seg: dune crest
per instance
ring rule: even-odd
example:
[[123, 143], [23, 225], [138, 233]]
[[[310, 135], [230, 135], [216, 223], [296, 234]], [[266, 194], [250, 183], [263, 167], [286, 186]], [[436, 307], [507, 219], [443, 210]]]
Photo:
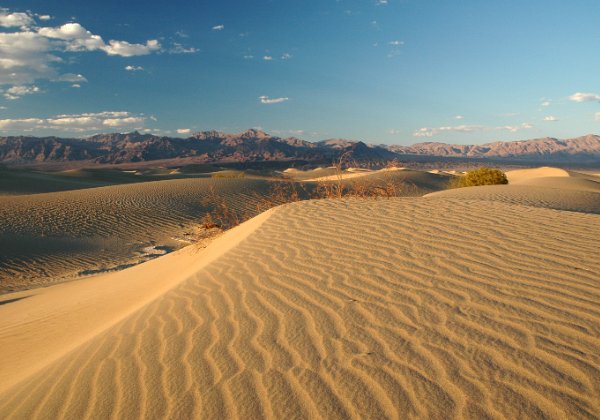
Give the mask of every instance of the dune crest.
[[271, 216], [272, 211], [267, 211], [217, 238], [204, 250], [192, 245], [162, 257], [119, 272], [100, 275], [74, 282], [61, 284], [42, 289], [31, 290], [2, 296], [0, 303], [0, 342], [6, 342], [10, 338], [10, 346], [0, 346], [0, 358], [2, 365], [0, 372], [0, 394], [11, 386], [67, 353], [166, 293], [170, 289], [191, 276], [239, 244]]
[[571, 176], [569, 172], [563, 169], [551, 167], [539, 167], [541, 168], [526, 169], [507, 171], [506, 174], [510, 184], [526, 183], [532, 179], [550, 177], [567, 177]]

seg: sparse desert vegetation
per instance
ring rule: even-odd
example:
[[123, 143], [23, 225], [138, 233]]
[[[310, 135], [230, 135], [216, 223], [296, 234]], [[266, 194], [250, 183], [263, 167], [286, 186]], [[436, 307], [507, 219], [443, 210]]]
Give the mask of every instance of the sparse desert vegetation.
[[450, 188], [460, 188], [476, 186], [493, 185], [501, 185], [510, 183], [502, 170], [485, 167], [481, 167], [477, 169], [468, 171], [464, 175], [458, 176], [450, 182]]

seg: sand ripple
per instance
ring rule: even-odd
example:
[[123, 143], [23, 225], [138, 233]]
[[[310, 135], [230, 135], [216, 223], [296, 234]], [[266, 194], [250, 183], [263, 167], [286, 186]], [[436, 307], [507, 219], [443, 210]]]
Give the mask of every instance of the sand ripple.
[[311, 201], [281, 207], [241, 244], [150, 304], [0, 395], [0, 416], [11, 418], [226, 418], [556, 418], [598, 418], [600, 414], [600, 264], [597, 255], [600, 216], [530, 207], [502, 202], [473, 201], [436, 197], [371, 201]]

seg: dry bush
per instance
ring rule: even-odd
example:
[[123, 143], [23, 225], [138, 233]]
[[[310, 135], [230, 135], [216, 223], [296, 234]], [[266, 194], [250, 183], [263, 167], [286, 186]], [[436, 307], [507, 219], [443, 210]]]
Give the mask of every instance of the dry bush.
[[[408, 185], [403, 181], [395, 178], [392, 171], [384, 172], [383, 177], [375, 179], [359, 177], [349, 182], [343, 179], [343, 170], [352, 163], [357, 167], [356, 163], [349, 160], [350, 153], [344, 153], [334, 164], [336, 178], [331, 181], [319, 181], [313, 188], [311, 185], [289, 179], [271, 181], [269, 191], [263, 195], [255, 194], [257, 214], [283, 204], [312, 199], [339, 199], [352, 197], [365, 199], [374, 198], [389, 198], [404, 195], [408, 189]], [[214, 186], [210, 186], [209, 193], [203, 201], [205, 205], [211, 206], [212, 210], [206, 213], [202, 220], [202, 226], [206, 229], [216, 228], [227, 229], [236, 226], [252, 216], [246, 213], [241, 214], [229, 206], [224, 198], [217, 193]], [[397, 167], [397, 163], [392, 162], [389, 168]]]
[[221, 195], [217, 193], [214, 185], [210, 185], [209, 188], [208, 195], [202, 200], [202, 204], [208, 206], [212, 206], [212, 210], [206, 213], [202, 219], [201, 224], [206, 229], [216, 228], [227, 229], [234, 227], [238, 225], [245, 220], [249, 218], [248, 215], [240, 214], [234, 209], [230, 207], [225, 199]]

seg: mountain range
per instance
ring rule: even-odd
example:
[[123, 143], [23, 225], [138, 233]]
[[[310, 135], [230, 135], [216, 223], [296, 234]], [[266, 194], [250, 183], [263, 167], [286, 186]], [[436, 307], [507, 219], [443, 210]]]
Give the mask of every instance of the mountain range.
[[316, 142], [309, 142], [294, 137], [282, 138], [270, 135], [260, 130], [251, 129], [242, 133], [230, 134], [214, 131], [198, 132], [186, 138], [158, 136], [136, 132], [126, 133], [100, 134], [85, 138], [35, 137], [22, 136], [0, 137], [0, 163], [12, 165], [25, 165], [35, 163], [60, 162], [86, 162], [92, 164], [111, 164], [145, 162], [169, 159], [183, 159], [199, 163], [275, 161], [298, 160], [312, 162], [330, 161], [345, 153], [358, 161], [383, 162], [395, 159], [406, 160], [422, 157], [457, 158], [514, 162], [538, 162], [580, 164], [600, 163], [600, 135], [590, 135], [564, 140], [548, 138], [506, 142], [496, 142], [479, 145], [459, 145], [431, 142], [420, 143], [409, 146], [393, 145], [371, 145], [364, 142], [341, 139], [332, 139]]

